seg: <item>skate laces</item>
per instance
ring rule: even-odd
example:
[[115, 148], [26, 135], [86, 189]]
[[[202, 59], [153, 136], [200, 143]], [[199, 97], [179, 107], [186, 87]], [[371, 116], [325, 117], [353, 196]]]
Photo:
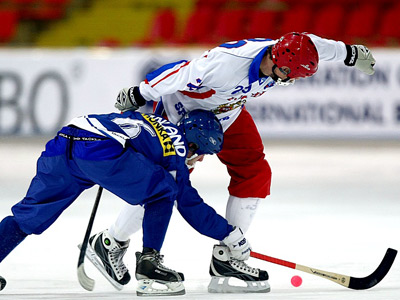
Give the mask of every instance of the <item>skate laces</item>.
[[166, 270], [175, 272], [175, 271], [169, 268], [164, 266], [163, 264], [164, 260], [164, 255], [162, 255], [159, 253], [155, 253], [155, 259], [158, 266], [164, 268]]
[[258, 276], [259, 270], [260, 269], [251, 267], [248, 265], [243, 261], [238, 260], [236, 259], [232, 259], [231, 257], [230, 261], [231, 265], [238, 269], [239, 270], [243, 272], [250, 273], [250, 274]]
[[127, 268], [123, 262], [123, 258], [127, 250], [127, 247], [123, 247], [119, 245], [114, 247], [109, 251], [109, 254], [111, 263], [117, 274], [118, 275], [123, 276], [128, 270]]

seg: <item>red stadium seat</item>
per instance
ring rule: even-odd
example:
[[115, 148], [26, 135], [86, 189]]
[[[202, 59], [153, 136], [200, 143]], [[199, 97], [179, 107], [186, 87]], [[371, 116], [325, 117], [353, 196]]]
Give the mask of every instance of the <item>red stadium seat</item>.
[[378, 28], [378, 34], [380, 41], [378, 42], [385, 44], [393, 42], [398, 45], [400, 42], [400, 3], [396, 7], [391, 7], [380, 16], [381, 22]]
[[352, 11], [348, 14], [347, 22], [344, 26], [344, 39], [348, 42], [357, 42], [361, 39], [367, 40], [372, 38], [377, 34], [376, 27], [378, 19], [378, 15], [380, 12], [380, 5], [372, 3], [368, 3], [360, 6], [355, 6]]
[[223, 10], [217, 15], [217, 19], [215, 29], [212, 33], [212, 38], [214, 42], [221, 42], [240, 40], [246, 38], [246, 34], [243, 29], [246, 23], [246, 11], [242, 9], [231, 9], [227, 10]]
[[251, 38], [270, 38], [274, 39], [280, 37], [278, 33], [274, 30], [278, 21], [278, 14], [276, 11], [266, 10], [260, 10], [256, 9], [249, 14], [249, 18], [247, 30], [247, 36]]
[[322, 7], [315, 15], [315, 20], [313, 21], [313, 25], [310, 32], [322, 37], [334, 39], [340, 39], [340, 35], [343, 28], [343, 24], [345, 17], [345, 6], [338, 4], [329, 4]]
[[11, 41], [15, 34], [18, 23], [18, 15], [16, 11], [12, 10], [0, 10], [0, 42], [5, 43]]
[[21, 19], [32, 20], [37, 20], [50, 21], [60, 19], [64, 17], [66, 12], [66, 5], [72, 0], [13, 0], [17, 7]]
[[176, 18], [175, 13], [173, 10], [169, 9], [164, 9], [166, 10], [160, 10], [157, 14], [154, 21], [151, 34], [151, 38], [157, 40], [159, 40], [163, 42], [171, 40], [174, 37], [176, 28]]
[[291, 32], [295, 31], [300, 32], [309, 32], [310, 30], [311, 21], [314, 16], [312, 13], [312, 8], [311, 6], [300, 4], [302, 5], [297, 5], [293, 6], [288, 10], [283, 12], [283, 15], [280, 21], [281, 26], [280, 28], [279, 35], [282, 35]]
[[210, 7], [201, 7], [203, 8], [198, 8], [190, 14], [187, 20], [182, 36], [178, 38], [178, 42], [190, 44], [194, 43], [205, 44], [211, 44], [212, 42], [210, 34], [213, 30], [215, 22], [215, 16], [219, 13]]
[[138, 45], [147, 46], [151, 45], [168, 43], [173, 41], [175, 37], [176, 23], [176, 19], [175, 12], [170, 9], [163, 9], [158, 11], [157, 11], [153, 19], [152, 26], [149, 33], [148, 33], [146, 39], [134, 44]]

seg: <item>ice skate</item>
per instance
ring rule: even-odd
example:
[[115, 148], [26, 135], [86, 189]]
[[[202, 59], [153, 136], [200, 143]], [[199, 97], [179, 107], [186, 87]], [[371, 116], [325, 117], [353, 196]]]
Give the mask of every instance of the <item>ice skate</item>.
[[[227, 246], [219, 245], [214, 245], [213, 253], [210, 268], [210, 274], [212, 278], [208, 287], [208, 291], [211, 293], [266, 293], [270, 291], [270, 287], [268, 281], [268, 272], [248, 266], [245, 262], [231, 258], [229, 253], [230, 251]], [[239, 285], [235, 285], [229, 284], [229, 280], [233, 280], [241, 284]]]
[[129, 282], [131, 278], [127, 268], [123, 262], [123, 257], [125, 254], [129, 245], [129, 240], [125, 242], [118, 242], [105, 230], [90, 237], [88, 246], [86, 252], [86, 256], [114, 287], [118, 290], [122, 290], [124, 285], [125, 285]]
[[154, 250], [150, 252], [143, 253], [137, 252], [136, 255], [137, 260], [136, 271], [136, 278], [138, 281], [138, 285], [136, 290], [138, 296], [158, 296], [181, 295], [185, 295], [185, 289], [183, 284], [184, 278], [183, 274], [170, 269], [162, 265], [163, 257], [158, 251]]

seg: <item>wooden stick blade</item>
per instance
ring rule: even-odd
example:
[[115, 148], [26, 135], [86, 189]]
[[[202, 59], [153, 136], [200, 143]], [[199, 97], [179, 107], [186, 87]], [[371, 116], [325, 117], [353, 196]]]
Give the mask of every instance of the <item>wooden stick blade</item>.
[[93, 291], [95, 283], [95, 281], [86, 275], [84, 268], [84, 264], [81, 264], [77, 269], [78, 279], [81, 286], [85, 289], [89, 291]]

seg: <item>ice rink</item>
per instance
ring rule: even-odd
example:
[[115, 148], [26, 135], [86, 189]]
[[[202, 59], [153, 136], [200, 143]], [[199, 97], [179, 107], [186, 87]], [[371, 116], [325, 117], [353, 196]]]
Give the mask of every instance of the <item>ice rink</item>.
[[[246, 236], [251, 243], [254, 251], [315, 268], [356, 277], [364, 277], [373, 272], [389, 247], [400, 250], [400, 142], [367, 142], [363, 141], [341, 142], [291, 142], [265, 141], [265, 152], [273, 173], [271, 196], [261, 203], [253, 224]], [[39, 236], [30, 236], [0, 264], [0, 275], [7, 279], [8, 285], [0, 294], [0, 299], [128, 299], [137, 298], [135, 291], [136, 282], [133, 278], [122, 292], [116, 291], [87, 260], [85, 265], [86, 273], [97, 281], [93, 292], [84, 291], [77, 281], [76, 268], [79, 253], [77, 245], [82, 241], [95, 197], [97, 188], [93, 188], [83, 194], [56, 222], [49, 230]], [[248, 260], [249, 265], [268, 270], [270, 277], [271, 292], [267, 294], [210, 294], [206, 292], [209, 279], [208, 270], [214, 241], [195, 232], [175, 210], [162, 252], [165, 256], [165, 265], [185, 274], [186, 295], [173, 297], [183, 299], [285, 299], [400, 300], [400, 257], [397, 258], [391, 270], [381, 283], [369, 290], [361, 291], [350, 290], [325, 279], [252, 258]], [[36, 159], [44, 148], [45, 140], [30, 139], [24, 140], [1, 137], [0, 142], [0, 219], [8, 215], [12, 204], [22, 199], [35, 172]], [[203, 163], [198, 163], [192, 177], [193, 184], [206, 201], [223, 215], [228, 194], [226, 187], [229, 181], [225, 168], [216, 157], [207, 157]], [[107, 228], [117, 216], [124, 202], [106, 191], [102, 197], [93, 232]], [[141, 249], [141, 233], [133, 236], [125, 260], [134, 278], [134, 252]], [[299, 274], [303, 279], [303, 284], [298, 288], [291, 287], [290, 278]]]

